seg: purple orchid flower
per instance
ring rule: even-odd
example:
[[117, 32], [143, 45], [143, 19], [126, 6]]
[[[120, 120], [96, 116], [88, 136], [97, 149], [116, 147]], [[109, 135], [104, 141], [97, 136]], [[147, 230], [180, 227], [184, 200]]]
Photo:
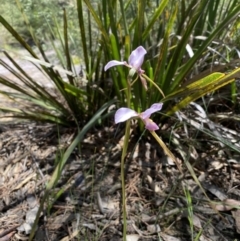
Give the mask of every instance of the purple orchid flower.
[[113, 60], [109, 62], [105, 65], [104, 69], [106, 72], [109, 68], [120, 65], [124, 65], [130, 68], [131, 69], [133, 69], [140, 75], [145, 72], [141, 69], [144, 59], [144, 55], [148, 52], [141, 46], [139, 46], [133, 51], [132, 52], [128, 59], [128, 63], [125, 61], [121, 61]]
[[116, 124], [129, 120], [130, 118], [137, 117], [141, 118], [145, 125], [145, 128], [151, 131], [154, 131], [159, 129], [158, 125], [150, 119], [151, 114], [152, 114], [160, 110], [161, 110], [163, 103], [155, 103], [149, 108], [143, 112], [142, 113], [138, 113], [135, 111], [131, 109], [127, 108], [124, 107], [117, 110], [115, 114], [115, 122]]

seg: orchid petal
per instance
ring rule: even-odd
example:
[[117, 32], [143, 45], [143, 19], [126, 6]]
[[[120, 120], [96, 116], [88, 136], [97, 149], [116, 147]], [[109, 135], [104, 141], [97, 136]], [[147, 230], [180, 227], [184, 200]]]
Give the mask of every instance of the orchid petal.
[[148, 52], [141, 46], [140, 46], [134, 50], [129, 57], [128, 62], [130, 66], [137, 70], [139, 70], [140, 69], [142, 64], [143, 64], [144, 59], [144, 55]]
[[104, 69], [106, 72], [109, 68], [119, 65], [126, 65], [126, 62], [125, 61], [121, 61], [113, 60], [111, 61], [110, 61], [105, 65]]
[[144, 122], [145, 124], [145, 128], [149, 130], [150, 131], [154, 131], [159, 129], [158, 125], [150, 119], [146, 119]]
[[115, 114], [115, 122], [116, 124], [120, 122], [123, 122], [133, 117], [137, 117], [138, 115], [138, 113], [131, 109], [127, 108], [121, 108], [117, 110]]
[[162, 109], [162, 107], [163, 103], [156, 103], [154, 104], [149, 108], [140, 114], [140, 117], [144, 120], [150, 117], [152, 113], [154, 113]]

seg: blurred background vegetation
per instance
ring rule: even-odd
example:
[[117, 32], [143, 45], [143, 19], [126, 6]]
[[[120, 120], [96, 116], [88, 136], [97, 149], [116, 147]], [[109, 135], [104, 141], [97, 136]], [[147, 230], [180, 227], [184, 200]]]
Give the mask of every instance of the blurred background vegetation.
[[[78, 27], [76, 20], [77, 18], [76, 6], [76, 2], [71, 0], [69, 1], [65, 1], [45, 0], [41, 1], [31, 0], [22, 0], [18, 2], [20, 3], [23, 11], [28, 17], [29, 24], [34, 30], [36, 35], [40, 41], [44, 41], [48, 40], [49, 29], [49, 25], [52, 26], [54, 31], [57, 31], [56, 24], [55, 20], [62, 28], [63, 20], [63, 8], [67, 9], [69, 16], [69, 22], [73, 29]], [[26, 41], [33, 44], [33, 40], [31, 35], [25, 23], [16, 1], [12, 0], [10, 1], [3, 1], [1, 4], [0, 14], [15, 28], [17, 32], [23, 36]], [[4, 42], [8, 44], [16, 44], [15, 39], [6, 31], [4, 31]], [[1, 25], [2, 32], [4, 29]]]

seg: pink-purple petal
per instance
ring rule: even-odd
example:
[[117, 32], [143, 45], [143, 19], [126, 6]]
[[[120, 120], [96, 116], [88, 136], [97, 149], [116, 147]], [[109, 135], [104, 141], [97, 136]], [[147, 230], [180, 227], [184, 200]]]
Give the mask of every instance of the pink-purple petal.
[[139, 76], [143, 86], [147, 92], [148, 89], [147, 84], [147, 83], [145, 78], [141, 76], [141, 73]]
[[154, 131], [159, 129], [158, 125], [150, 119], [147, 119], [143, 122], [145, 122], [145, 128], [149, 130], [150, 131]]
[[151, 115], [152, 114], [162, 109], [162, 107], [163, 103], [156, 103], [154, 104], [149, 108], [140, 114], [140, 117], [144, 120], [150, 117]]
[[140, 46], [134, 50], [129, 57], [128, 62], [130, 66], [137, 70], [139, 70], [140, 69], [142, 64], [143, 64], [144, 59], [144, 55], [148, 52], [141, 46]]
[[115, 114], [115, 122], [116, 124], [122, 122], [123, 122], [133, 117], [137, 117], [138, 115], [138, 113], [131, 109], [123, 107], [123, 108], [118, 109]]
[[106, 72], [109, 68], [120, 65], [126, 65], [126, 62], [125, 61], [121, 61], [113, 60], [111, 61], [110, 61], [105, 65], [104, 69]]

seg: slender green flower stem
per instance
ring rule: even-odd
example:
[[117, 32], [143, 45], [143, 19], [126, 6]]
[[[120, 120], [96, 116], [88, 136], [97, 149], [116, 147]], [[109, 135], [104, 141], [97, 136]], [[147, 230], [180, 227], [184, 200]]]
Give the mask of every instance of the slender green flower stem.
[[121, 176], [122, 194], [122, 200], [123, 218], [123, 240], [126, 241], [127, 222], [127, 218], [126, 203], [125, 186], [125, 165], [124, 165], [126, 154], [127, 156], [127, 150], [130, 133], [130, 121], [129, 119], [126, 123], [125, 133], [124, 140], [123, 148], [122, 152], [121, 161]]
[[[129, 119], [126, 123], [124, 140], [122, 153], [121, 160], [121, 175], [122, 195], [122, 201], [123, 221], [123, 241], [126, 241], [127, 223], [127, 217], [126, 202], [125, 181], [125, 159], [127, 155], [127, 152], [130, 135], [130, 121]], [[127, 82], [128, 86], [127, 87], [126, 93], [127, 103], [127, 107], [130, 108], [131, 106], [131, 83], [132, 77], [134, 74], [133, 70], [131, 74], [131, 71], [130, 71]], [[174, 156], [162, 141], [157, 135], [155, 132], [151, 132], [151, 133], [155, 138], [163, 149], [164, 149], [165, 153], [171, 157], [175, 162], [176, 160]], [[165, 97], [161, 89], [147, 76], [143, 74], [142, 77], [144, 78], [155, 86], [159, 91], [161, 93], [163, 97]], [[178, 165], [177, 161], [176, 164]]]
[[[123, 218], [123, 241], [126, 241], [127, 223], [127, 217], [126, 204], [125, 185], [125, 167], [125, 160], [127, 153], [128, 144], [130, 135], [130, 121], [129, 119], [126, 123], [124, 140], [122, 153], [121, 160], [121, 176], [122, 194], [122, 200]], [[131, 92], [131, 78], [132, 77], [128, 76], [128, 80], [127, 97], [127, 107], [130, 108]]]

